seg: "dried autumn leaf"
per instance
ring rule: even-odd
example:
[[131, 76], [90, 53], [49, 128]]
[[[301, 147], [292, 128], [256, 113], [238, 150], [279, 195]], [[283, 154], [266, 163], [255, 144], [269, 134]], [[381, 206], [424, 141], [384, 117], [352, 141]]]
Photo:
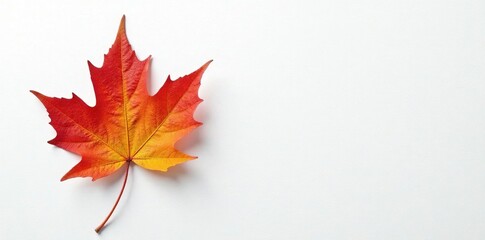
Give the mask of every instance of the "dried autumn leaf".
[[123, 15], [116, 39], [105, 58], [102, 68], [97, 68], [88, 61], [97, 104], [93, 107], [89, 106], [74, 93], [71, 99], [48, 97], [35, 91], [31, 91], [45, 106], [51, 119], [50, 123], [58, 134], [49, 143], [82, 156], [81, 161], [62, 177], [61, 181], [76, 177], [92, 177], [93, 181], [111, 174], [126, 164], [126, 173], [122, 189], [113, 209], [105, 220], [96, 230], [100, 230], [112, 214], [121, 196], [125, 186], [129, 167], [131, 162], [144, 168], [152, 170], [166, 171], [170, 167], [196, 158], [177, 150], [174, 146], [177, 141], [201, 124], [192, 117], [197, 105], [202, 101], [198, 96], [198, 91], [202, 75], [208, 66], [210, 61], [194, 72], [190, 74], [173, 81], [169, 77], [159, 91], [155, 95], [150, 96], [147, 89], [150, 57], [142, 61], [138, 60], [127, 38], [125, 28], [125, 18]]

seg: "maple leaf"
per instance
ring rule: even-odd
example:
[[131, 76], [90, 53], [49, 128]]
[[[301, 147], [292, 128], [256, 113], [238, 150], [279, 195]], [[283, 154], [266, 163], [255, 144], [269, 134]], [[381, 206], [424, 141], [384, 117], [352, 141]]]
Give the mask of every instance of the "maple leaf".
[[93, 181], [111, 174], [127, 164], [125, 177], [121, 191], [115, 204], [107, 218], [96, 230], [98, 232], [104, 225], [112, 214], [122, 195], [128, 175], [128, 170], [131, 162], [146, 169], [164, 171], [170, 167], [196, 158], [177, 150], [174, 146], [177, 141], [201, 124], [193, 118], [194, 111], [202, 100], [198, 96], [198, 91], [202, 75], [211, 61], [192, 73], [173, 81], [169, 77], [159, 91], [151, 97], [147, 89], [147, 79], [149, 75], [151, 56], [141, 62], [136, 56], [126, 36], [125, 23], [125, 17], [123, 15], [115, 41], [109, 51], [105, 56], [103, 65], [100, 69], [88, 63], [97, 103], [92, 107], [87, 105], [84, 101], [74, 94], [71, 99], [48, 97], [35, 91], [31, 91], [43, 104], [47, 110], [51, 119], [50, 123], [57, 132], [56, 137], [48, 142], [58, 147], [82, 156], [81, 161], [63, 176], [61, 181], [76, 177], [92, 177]]

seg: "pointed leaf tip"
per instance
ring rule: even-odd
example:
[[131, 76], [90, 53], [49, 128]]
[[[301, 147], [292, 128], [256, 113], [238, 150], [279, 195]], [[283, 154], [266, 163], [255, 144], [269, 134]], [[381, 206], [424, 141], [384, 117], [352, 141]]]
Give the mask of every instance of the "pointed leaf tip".
[[126, 38], [126, 19], [125, 15], [123, 15], [120, 22], [118, 32], [118, 34], [116, 35], [120, 36], [121, 34], [125, 35]]
[[38, 99], [42, 101], [42, 97], [43, 98], [46, 96], [34, 90], [30, 90], [31, 93], [35, 95]]
[[210, 60], [208, 61], [203, 65], [202, 65], [198, 71], [202, 71], [202, 73], [205, 72], [205, 71], [208, 67], [213, 61], [214, 60]]
[[210, 65], [213, 61], [213, 59], [210, 60], [203, 65], [206, 66], [206, 67]]

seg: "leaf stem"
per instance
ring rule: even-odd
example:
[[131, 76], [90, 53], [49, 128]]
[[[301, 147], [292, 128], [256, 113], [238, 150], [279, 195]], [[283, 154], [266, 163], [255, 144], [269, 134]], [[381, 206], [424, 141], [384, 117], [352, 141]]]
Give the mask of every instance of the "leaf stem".
[[124, 181], [121, 190], [115, 203], [113, 207], [108, 215], [104, 220], [95, 230], [98, 234], [101, 231], [111, 216], [116, 208], [120, 200], [125, 188], [127, 181], [129, 170], [130, 165], [131, 161], [128, 161], [127, 168], [126, 166], [126, 171]]

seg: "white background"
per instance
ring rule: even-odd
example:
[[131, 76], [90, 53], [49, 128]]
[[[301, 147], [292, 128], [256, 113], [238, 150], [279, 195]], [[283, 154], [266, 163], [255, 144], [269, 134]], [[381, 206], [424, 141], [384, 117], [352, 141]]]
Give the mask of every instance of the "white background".
[[[381, 239], [485, 239], [485, 2], [481, 0], [357, 1], [226, 1], [42, 1], [0, 0], [0, 149], [0, 239], [133, 239], [208, 240]], [[80, 158], [45, 142], [55, 136], [44, 107], [28, 90], [34, 89], [50, 96], [69, 97], [73, 91], [93, 106], [95, 100], [86, 61], [90, 60], [99, 67], [114, 39], [122, 14], [126, 14], [128, 36], [139, 57], [153, 56], [151, 92], [157, 91], [168, 74], [177, 77], [191, 72], [210, 59], [215, 59], [204, 76], [200, 94], [205, 100], [196, 112], [196, 118], [205, 124], [177, 145], [183, 150], [200, 158], [161, 174], [136, 167], [131, 169], [126, 192], [108, 227], [99, 236], [93, 231], [112, 207], [122, 183], [122, 171], [93, 183], [88, 179], [59, 180]]]

